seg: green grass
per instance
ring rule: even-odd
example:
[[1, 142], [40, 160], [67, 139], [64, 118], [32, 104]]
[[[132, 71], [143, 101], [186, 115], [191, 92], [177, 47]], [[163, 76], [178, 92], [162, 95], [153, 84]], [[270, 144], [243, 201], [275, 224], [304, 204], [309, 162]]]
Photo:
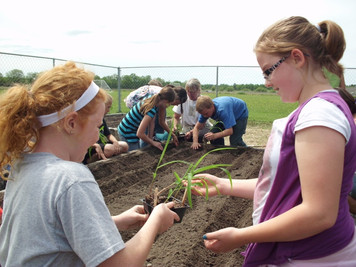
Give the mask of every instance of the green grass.
[[[263, 93], [259, 94], [254, 93], [224, 92], [219, 92], [219, 96], [231, 96], [239, 98], [245, 101], [248, 107], [249, 111], [249, 123], [263, 124], [265, 123], [270, 125], [274, 120], [279, 118], [286, 117], [292, 111], [296, 108], [298, 104], [296, 103], [291, 104], [283, 103], [278, 95], [273, 93], [267, 94]], [[113, 89], [110, 93], [114, 99], [112, 107], [110, 113], [118, 113], [118, 91]], [[126, 106], [123, 100], [131, 91], [123, 88], [121, 96], [121, 113], [126, 113], [130, 110]], [[204, 95], [208, 95], [212, 98], [216, 97], [216, 92], [203, 92]], [[167, 110], [167, 117], [173, 117], [172, 105]]]

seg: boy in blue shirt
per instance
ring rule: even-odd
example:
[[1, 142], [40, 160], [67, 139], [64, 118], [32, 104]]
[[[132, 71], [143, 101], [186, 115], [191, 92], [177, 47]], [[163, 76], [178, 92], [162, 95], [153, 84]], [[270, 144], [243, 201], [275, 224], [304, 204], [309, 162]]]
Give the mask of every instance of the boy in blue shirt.
[[199, 131], [204, 128], [206, 122], [210, 117], [217, 122], [211, 130], [203, 136], [212, 144], [217, 145], [224, 145], [224, 136], [230, 136], [230, 146], [236, 147], [239, 146], [246, 146], [242, 138], [242, 137], [245, 132], [248, 119], [248, 109], [246, 104], [243, 100], [233, 97], [224, 96], [215, 98], [213, 100], [208, 96], [200, 96], [197, 101], [196, 105], [196, 109], [200, 115], [198, 121], [193, 130], [193, 143], [191, 147], [194, 149], [199, 149], [201, 145], [199, 144], [198, 139]]

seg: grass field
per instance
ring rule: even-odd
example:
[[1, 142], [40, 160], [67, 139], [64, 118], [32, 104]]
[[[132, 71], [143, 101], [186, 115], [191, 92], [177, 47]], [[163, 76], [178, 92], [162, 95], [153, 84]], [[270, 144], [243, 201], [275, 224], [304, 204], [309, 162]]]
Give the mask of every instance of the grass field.
[[[267, 124], [269, 127], [273, 121], [278, 118], [281, 118], [286, 116], [297, 107], [297, 103], [289, 104], [283, 103], [280, 98], [277, 94], [269, 93], [258, 94], [254, 93], [224, 92], [220, 92], [218, 96], [231, 96], [239, 98], [245, 101], [248, 107], [249, 111], [249, 123], [258, 124]], [[110, 93], [114, 100], [110, 113], [117, 113], [119, 109], [118, 108], [118, 91], [113, 89]], [[121, 113], [126, 113], [130, 110], [126, 106], [123, 100], [124, 100], [131, 90], [122, 89], [121, 92]], [[212, 98], [216, 97], [216, 92], [203, 92], [204, 95], [208, 95]], [[167, 116], [172, 117], [173, 115], [172, 106], [167, 109]]]

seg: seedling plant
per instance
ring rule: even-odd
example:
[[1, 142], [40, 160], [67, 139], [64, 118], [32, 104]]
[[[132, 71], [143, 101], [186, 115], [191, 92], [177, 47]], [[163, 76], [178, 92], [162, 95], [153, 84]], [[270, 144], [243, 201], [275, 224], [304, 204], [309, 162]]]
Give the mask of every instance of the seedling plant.
[[[173, 172], [175, 179], [173, 183], [159, 191], [157, 187], [153, 192], [154, 202], [153, 206], [157, 205], [159, 196], [164, 192], [168, 191], [166, 202], [172, 197], [177, 198], [178, 193], [184, 189], [184, 193], [181, 201], [184, 206], [187, 199], [190, 207], [192, 208], [192, 198], [191, 194], [192, 186], [192, 180], [199, 178], [201, 182], [194, 181], [194, 185], [204, 187], [206, 188], [205, 199], [208, 200], [208, 182], [214, 185], [214, 184], [210, 179], [203, 177], [199, 177], [198, 174], [214, 169], [219, 169], [226, 173], [230, 181], [231, 188], [232, 186], [232, 180], [230, 172], [225, 168], [233, 165], [229, 164], [214, 164], [206, 166], [199, 167], [199, 166], [206, 156], [207, 156], [211, 153], [223, 150], [236, 149], [231, 147], [226, 147], [214, 149], [206, 153], [194, 163], [192, 163], [182, 160], [175, 160], [162, 164], [161, 163], [163, 159], [167, 149], [170, 139], [171, 139], [172, 131], [170, 131], [164, 148], [162, 152], [158, 163], [154, 173], [153, 174], [153, 178], [149, 190], [149, 194], [152, 195], [152, 190], [153, 184], [157, 176], [158, 170], [168, 165], [179, 163], [187, 165], [187, 169], [184, 174], [181, 178], [176, 171]], [[215, 186], [218, 193], [220, 195], [219, 189]]]

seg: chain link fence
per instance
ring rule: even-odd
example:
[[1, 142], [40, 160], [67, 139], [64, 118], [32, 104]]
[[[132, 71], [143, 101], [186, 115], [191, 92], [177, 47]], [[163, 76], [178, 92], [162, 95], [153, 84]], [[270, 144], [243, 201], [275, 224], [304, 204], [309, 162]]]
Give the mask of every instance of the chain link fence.
[[[183, 85], [188, 80], [192, 78], [198, 78], [204, 87], [209, 89], [209, 86], [216, 91], [216, 97], [219, 92], [218, 88], [227, 85], [233, 86], [243, 84], [264, 85], [264, 80], [259, 66], [157, 66], [135, 67], [122, 67], [110, 66], [79, 62], [75, 62], [80, 66], [91, 71], [100, 77], [114, 76], [117, 77], [117, 87], [119, 91], [119, 103], [121, 102], [120, 81], [122, 76], [134, 74], [137, 76], [149, 76], [153, 79], [159, 78], [172, 83]], [[64, 64], [67, 60], [62, 59], [34, 56], [24, 55], [0, 52], [0, 86], [10, 86], [14, 83], [19, 82], [31, 83], [35, 79], [37, 74], [58, 65]], [[356, 96], [356, 68], [345, 68], [345, 81], [351, 92]], [[119, 105], [119, 112], [122, 110]]]

